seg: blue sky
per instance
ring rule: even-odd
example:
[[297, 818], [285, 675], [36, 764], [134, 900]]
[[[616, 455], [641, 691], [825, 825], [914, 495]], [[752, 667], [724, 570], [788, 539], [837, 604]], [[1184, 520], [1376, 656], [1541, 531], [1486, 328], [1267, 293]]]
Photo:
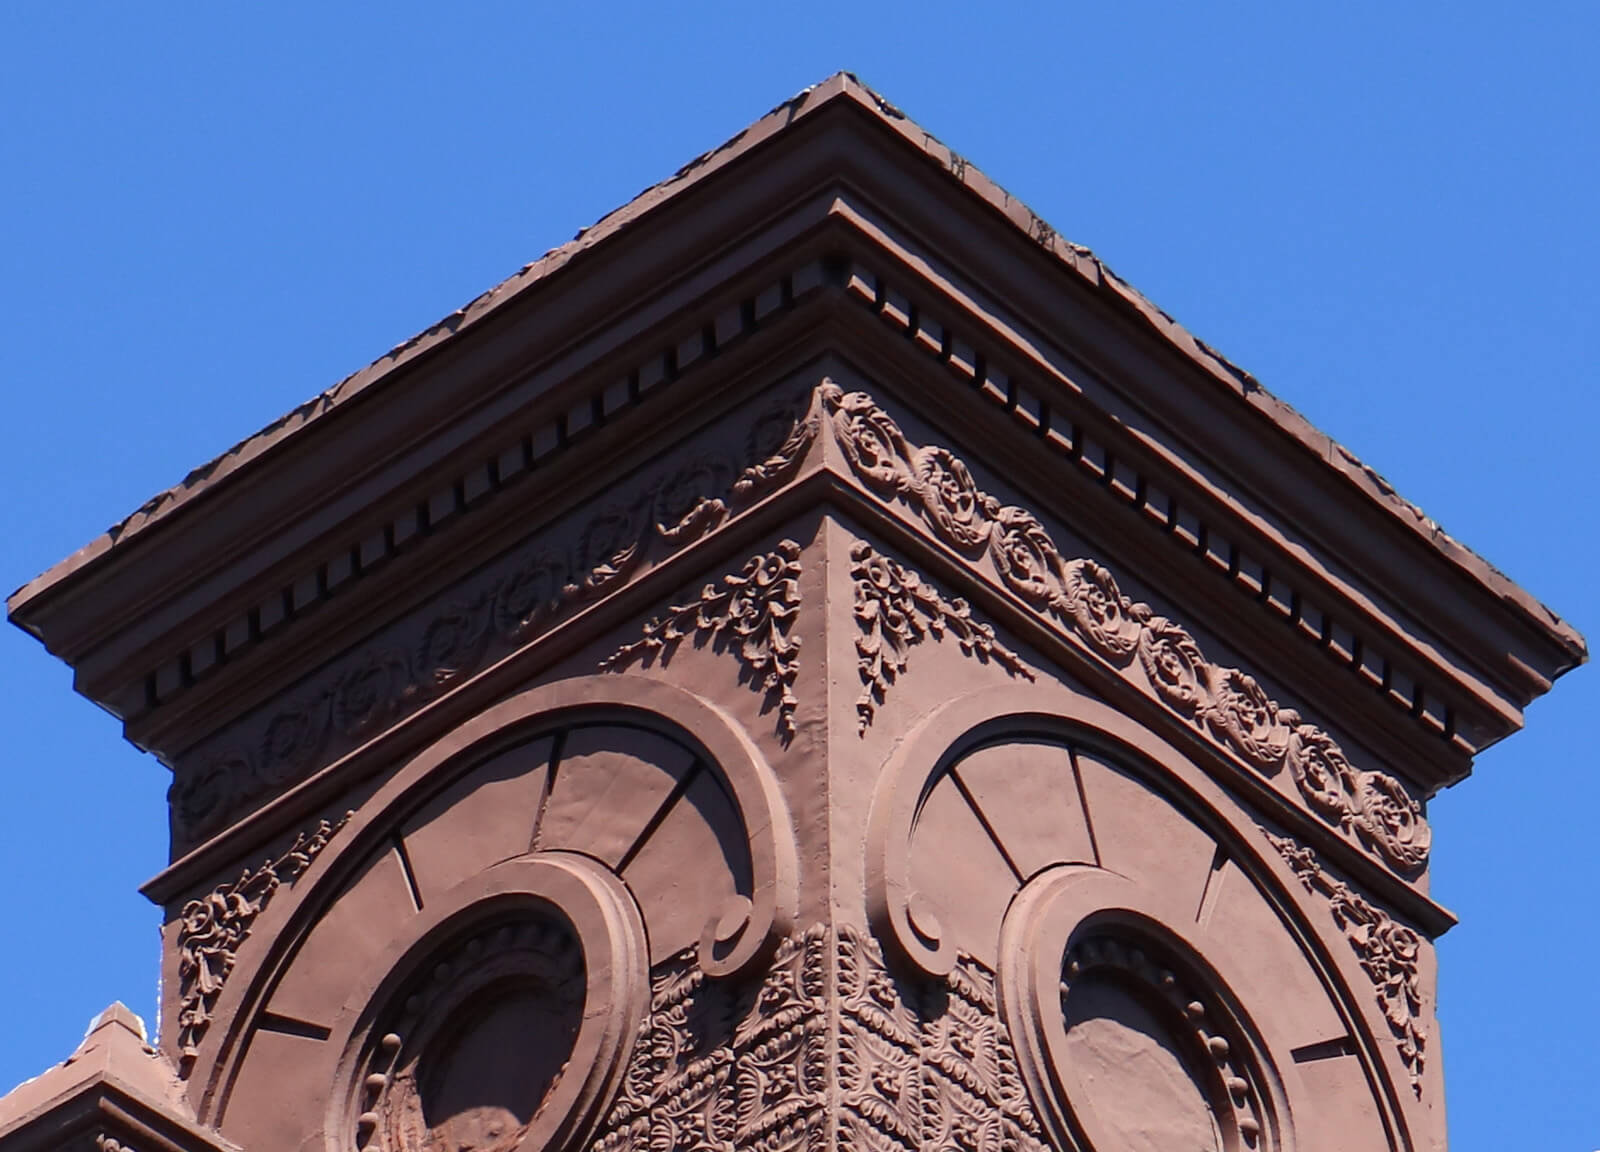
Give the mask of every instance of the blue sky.
[[[19, 585], [201, 462], [451, 310], [808, 84], [848, 67], [1378, 469], [1437, 520], [1588, 632], [1595, 633], [1597, 352], [1600, 6], [1550, 3], [1522, 8], [1463, 4], [1221, 5], [942, 5], [620, 5], [561, 14], [530, 4], [336, 6], [11, 5], [0, 18], [0, 315], [4, 501], [0, 580]], [[1482, 756], [1475, 777], [1434, 802], [1436, 895], [1463, 919], [1442, 943], [1444, 1056], [1455, 1150], [1600, 1148], [1600, 986], [1588, 972], [1596, 946], [1594, 825], [1600, 793], [1588, 730], [1600, 693], [1587, 667], [1530, 710], [1530, 730]], [[153, 1018], [158, 915], [134, 890], [164, 863], [164, 769], [120, 741], [115, 722], [71, 693], [69, 672], [14, 628], [0, 632], [0, 706], [11, 741], [0, 851], [0, 917], [15, 942], [0, 952], [0, 1092], [69, 1052], [90, 1016], [115, 997]]]

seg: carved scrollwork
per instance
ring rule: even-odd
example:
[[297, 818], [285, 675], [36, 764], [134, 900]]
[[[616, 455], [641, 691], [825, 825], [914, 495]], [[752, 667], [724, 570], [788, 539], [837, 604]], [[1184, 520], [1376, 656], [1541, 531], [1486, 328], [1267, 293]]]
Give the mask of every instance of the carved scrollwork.
[[[492, 647], [523, 643], [576, 605], [605, 594], [639, 568], [656, 548], [677, 549], [698, 540], [724, 522], [735, 508], [750, 505], [792, 478], [813, 443], [819, 423], [813, 392], [786, 399], [756, 417], [746, 447], [758, 461], [740, 470], [737, 461], [712, 452], [696, 455], [589, 518], [565, 549], [543, 545], [516, 556], [473, 586], [462, 588], [444, 609], [422, 623], [419, 638], [400, 647], [380, 646], [353, 655], [302, 700], [268, 718], [254, 750], [249, 743], [201, 758], [193, 768], [182, 764], [170, 795], [175, 841], [186, 846], [222, 827], [242, 806], [263, 793], [305, 777], [334, 739], [360, 740], [483, 666]], [[772, 658], [758, 651], [764, 641], [753, 641], [752, 665], [760, 665], [763, 684], [769, 675], [781, 696], [790, 691], [792, 654], [771, 643]], [[792, 698], [785, 696], [784, 720], [793, 712]]]
[[[986, 554], [1001, 584], [1041, 615], [1054, 620], [1115, 668], [1125, 668], [1136, 656], [1157, 699], [1260, 772], [1271, 775], [1288, 762], [1294, 782], [1311, 809], [1358, 840], [1397, 870], [1411, 873], [1426, 865], [1431, 837], [1420, 806], [1394, 777], [1350, 770], [1336, 741], [1272, 699], [1254, 678], [1243, 671], [1209, 661], [1186, 629], [1123, 594], [1109, 569], [1090, 558], [1065, 558], [1036, 514], [1005, 504], [977, 487], [966, 464], [944, 447], [912, 445], [894, 420], [866, 392], [846, 392], [829, 380], [817, 388], [818, 402], [850, 468], [877, 497], [914, 509], [939, 539], [969, 558]], [[903, 667], [905, 649], [921, 639], [914, 590], [887, 596], [874, 591], [881, 571], [857, 579], [857, 615], [865, 636], [857, 645], [867, 690], [858, 706], [864, 727], [870, 722], [873, 706]]]
[[946, 599], [915, 572], [876, 551], [864, 541], [856, 541], [851, 550], [855, 597], [854, 613], [860, 632], [855, 643], [858, 659], [858, 671], [864, 687], [856, 705], [859, 731], [865, 732], [889, 688], [906, 669], [909, 650], [930, 635], [937, 639], [952, 635], [964, 653], [985, 662], [992, 661], [1011, 674], [1031, 681], [1034, 677], [1018, 655], [996, 639], [992, 626], [974, 619], [964, 598]]
[[1421, 938], [1415, 931], [1394, 921], [1388, 913], [1374, 906], [1323, 870], [1313, 850], [1290, 838], [1262, 830], [1308, 891], [1327, 897], [1332, 916], [1356, 953], [1360, 966], [1372, 982], [1379, 1006], [1391, 1031], [1414, 1092], [1420, 1097], [1426, 1057], [1427, 1035], [1421, 1020], [1422, 1007], [1419, 965]]
[[237, 950], [249, 935], [254, 922], [280, 887], [297, 879], [353, 814], [348, 812], [337, 822], [322, 821], [311, 834], [301, 833], [284, 853], [253, 870], [246, 870], [237, 881], [217, 887], [207, 896], [189, 901], [181, 910], [177, 938], [179, 991], [178, 1036], [180, 1074], [187, 1075], [210, 1023], [215, 1002], [233, 969]]
[[751, 558], [740, 573], [704, 587], [696, 601], [674, 606], [646, 623], [641, 639], [622, 646], [598, 664], [601, 672], [621, 672], [636, 661], [669, 660], [678, 643], [690, 636], [728, 643], [748, 673], [753, 687], [778, 699], [778, 731], [787, 739], [795, 734], [794, 713], [798, 702], [793, 689], [799, 670], [800, 637], [790, 635], [800, 604], [800, 546], [792, 540], [783, 540], [774, 551]]

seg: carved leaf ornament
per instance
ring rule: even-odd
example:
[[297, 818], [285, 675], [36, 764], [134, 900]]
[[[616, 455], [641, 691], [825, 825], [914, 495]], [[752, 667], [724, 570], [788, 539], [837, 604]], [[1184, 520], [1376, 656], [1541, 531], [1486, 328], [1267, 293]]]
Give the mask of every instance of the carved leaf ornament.
[[[875, 495], [911, 506], [939, 538], [969, 559], [987, 555], [1004, 585], [1036, 611], [1059, 622], [1101, 657], [1120, 669], [1137, 660], [1158, 700], [1267, 775], [1286, 765], [1310, 808], [1330, 823], [1353, 834], [1397, 870], [1414, 873], [1427, 862], [1432, 835], [1419, 805], [1396, 779], [1380, 772], [1355, 770], [1329, 734], [1273, 701], [1249, 673], [1207, 661], [1193, 637], [1181, 626], [1122, 594], [1111, 571], [1090, 558], [1065, 558], [1036, 516], [1024, 508], [1006, 505], [977, 488], [967, 466], [945, 448], [912, 445], [891, 417], [866, 392], [847, 392], [828, 380], [816, 390], [828, 427], [854, 473]], [[859, 705], [863, 729], [870, 720], [872, 702], [904, 667], [904, 649], [920, 640], [920, 629], [968, 617], [965, 611], [939, 611], [916, 587], [885, 593], [887, 572], [856, 556], [857, 617], [865, 634], [858, 644], [867, 691]], [[991, 632], [988, 653], [1005, 662], [1015, 655], [993, 645]]]
[[1418, 962], [1422, 941], [1416, 932], [1400, 924], [1322, 869], [1314, 852], [1292, 838], [1262, 831], [1290, 866], [1307, 890], [1327, 897], [1332, 915], [1358, 956], [1359, 964], [1372, 982], [1379, 1003], [1407, 1069], [1414, 1092], [1420, 1097], [1427, 1038], [1421, 1022], [1421, 995]]
[[250, 934], [253, 923], [283, 884], [291, 883], [301, 875], [332, 838], [354, 815], [348, 812], [335, 824], [323, 819], [312, 834], [300, 833], [284, 853], [253, 870], [246, 870], [237, 881], [219, 886], [206, 896], [189, 901], [181, 911], [177, 942], [179, 957], [179, 984], [178, 1041], [181, 1070], [186, 1074], [212, 1021], [212, 1010], [234, 966], [236, 951]]
[[793, 688], [799, 669], [800, 638], [789, 635], [799, 608], [800, 545], [784, 539], [774, 551], [749, 559], [741, 573], [704, 586], [697, 600], [670, 607], [665, 614], [647, 621], [640, 640], [624, 645], [598, 664], [601, 672], [621, 672], [636, 661], [667, 660], [683, 638], [692, 637], [728, 642], [751, 677], [752, 687], [778, 698], [778, 725], [781, 736], [792, 738], [796, 732], [793, 716], [797, 701]]

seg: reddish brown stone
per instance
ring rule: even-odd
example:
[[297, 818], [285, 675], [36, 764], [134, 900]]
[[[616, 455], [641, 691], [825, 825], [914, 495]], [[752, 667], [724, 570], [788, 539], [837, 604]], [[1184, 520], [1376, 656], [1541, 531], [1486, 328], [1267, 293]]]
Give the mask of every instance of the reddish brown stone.
[[859, 83], [842, 75], [812, 89], [464, 309], [224, 456], [13, 596], [11, 616], [74, 666], [80, 685], [173, 769], [171, 864], [144, 889], [165, 910], [162, 1019], [156, 1050], [114, 1010], [70, 1062], [0, 1101], [0, 1152], [88, 1143], [137, 1149], [738, 1149], [1413, 1148], [1445, 1142], [1434, 1018], [1434, 939], [1452, 920], [1428, 895], [1428, 800], [1586, 652], [1579, 635], [1433, 526], [1362, 466]]

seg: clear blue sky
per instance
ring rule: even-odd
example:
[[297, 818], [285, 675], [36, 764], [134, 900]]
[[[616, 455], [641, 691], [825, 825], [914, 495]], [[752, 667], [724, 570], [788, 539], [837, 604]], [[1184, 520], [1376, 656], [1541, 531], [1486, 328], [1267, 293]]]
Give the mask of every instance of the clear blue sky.
[[[1224, 4], [964, 5], [842, 4], [599, 6], [561, 16], [541, 4], [330, 6], [11, 4], [0, 18], [0, 315], [4, 501], [0, 580], [18, 586], [196, 465], [454, 308], [805, 86], [847, 66], [1377, 468], [1443, 525], [1594, 636], [1597, 631], [1595, 465], [1600, 175], [1600, 4], [1389, 4]], [[1531, 730], [1482, 756], [1474, 778], [1434, 802], [1436, 895], [1463, 919], [1442, 944], [1444, 1048], [1455, 1151], [1600, 1148], [1596, 881], [1596, 673], [1584, 668], [1531, 710]], [[91, 1015], [115, 997], [153, 1017], [158, 915], [134, 890], [164, 863], [164, 769], [121, 743], [115, 722], [71, 693], [69, 673], [17, 630], [0, 631], [0, 700], [9, 741], [1, 855], [0, 1092], [68, 1053]]]

